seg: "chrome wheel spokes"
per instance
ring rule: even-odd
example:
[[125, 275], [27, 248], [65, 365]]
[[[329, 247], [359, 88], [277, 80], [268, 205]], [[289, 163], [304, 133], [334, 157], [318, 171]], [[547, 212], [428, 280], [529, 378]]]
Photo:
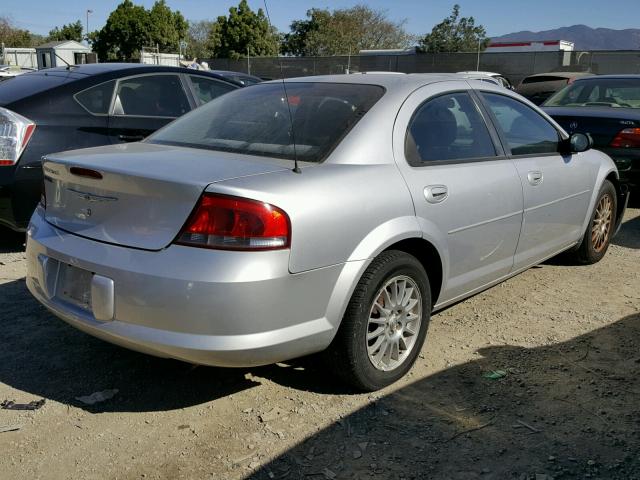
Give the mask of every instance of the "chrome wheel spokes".
[[595, 213], [591, 228], [591, 237], [593, 249], [599, 254], [606, 246], [611, 232], [613, 217], [613, 202], [609, 194], [604, 194], [598, 203]]
[[386, 282], [377, 294], [370, 310], [367, 328], [366, 342], [369, 359], [375, 368], [384, 371], [394, 370], [406, 360], [415, 345], [422, 319], [422, 301], [420, 291], [414, 280], [407, 276], [401, 275], [392, 278]]

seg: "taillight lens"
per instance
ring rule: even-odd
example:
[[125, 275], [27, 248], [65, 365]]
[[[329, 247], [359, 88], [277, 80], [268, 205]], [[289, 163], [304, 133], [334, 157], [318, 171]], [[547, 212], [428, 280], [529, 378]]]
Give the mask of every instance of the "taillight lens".
[[183, 228], [176, 241], [177, 244], [216, 249], [243, 250], [268, 250], [288, 248], [290, 244], [291, 231], [289, 218], [284, 211], [270, 204], [243, 198], [205, 193], [201, 198], [196, 208]]
[[0, 166], [12, 166], [16, 164], [32, 136], [36, 127], [35, 123], [24, 117], [7, 109], [0, 107]]
[[627, 128], [620, 131], [612, 141], [610, 144], [610, 147], [619, 148], [640, 148], [640, 128]]

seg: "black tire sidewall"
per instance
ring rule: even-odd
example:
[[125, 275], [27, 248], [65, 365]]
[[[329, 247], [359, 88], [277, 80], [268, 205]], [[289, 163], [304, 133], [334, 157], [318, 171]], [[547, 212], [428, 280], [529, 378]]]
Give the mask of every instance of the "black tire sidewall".
[[[368, 390], [376, 390], [397, 381], [410, 370], [419, 354], [425, 339], [431, 312], [431, 299], [429, 281], [425, 270], [416, 258], [403, 252], [388, 252], [392, 258], [382, 258], [380, 264], [369, 266], [375, 269], [372, 275], [359, 285], [356, 289], [361, 289], [356, 318], [348, 319], [355, 322], [351, 347], [353, 367], [364, 388]], [[370, 310], [376, 296], [385, 283], [390, 279], [399, 275], [404, 275], [411, 278], [417, 285], [421, 294], [422, 306], [422, 319], [417, 338], [411, 352], [402, 364], [392, 371], [381, 371], [374, 367], [368, 356], [366, 337], [368, 329], [368, 319]]]

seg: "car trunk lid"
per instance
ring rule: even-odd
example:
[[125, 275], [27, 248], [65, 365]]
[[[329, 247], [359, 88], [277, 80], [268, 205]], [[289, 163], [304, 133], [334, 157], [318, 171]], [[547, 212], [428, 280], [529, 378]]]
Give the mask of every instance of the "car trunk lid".
[[45, 218], [50, 223], [68, 232], [102, 242], [149, 250], [158, 250], [167, 246], [175, 239], [207, 185], [233, 178], [261, 174], [286, 169], [277, 160], [257, 159], [239, 155], [188, 148], [137, 143], [81, 150], [49, 155], [43, 162], [45, 180], [46, 206]]
[[619, 132], [627, 128], [640, 128], [640, 114], [636, 111], [629, 112], [629, 109], [623, 108], [618, 109], [595, 107], [544, 107], [543, 109], [570, 134], [578, 132], [590, 134], [593, 139], [595, 148], [607, 148]]

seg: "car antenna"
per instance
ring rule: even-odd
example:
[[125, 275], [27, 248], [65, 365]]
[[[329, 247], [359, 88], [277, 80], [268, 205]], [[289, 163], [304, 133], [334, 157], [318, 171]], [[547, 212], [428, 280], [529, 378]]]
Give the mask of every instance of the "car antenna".
[[[294, 164], [293, 172], [299, 174], [303, 172], [298, 165], [298, 160], [296, 144], [294, 126], [293, 118], [290, 105], [289, 98], [287, 93], [286, 84], [284, 77], [283, 72], [282, 60], [280, 60], [280, 71], [282, 79], [282, 84], [288, 111], [290, 121], [292, 142], [293, 142]], [[268, 8], [267, 4], [267, 0], [263, 0], [266, 14], [270, 29], [272, 26]]]
[[66, 68], [67, 70], [71, 70], [72, 67], [76, 67], [76, 65], [72, 65], [69, 63], [63, 58], [56, 53], [54, 51], [54, 54], [57, 58], [61, 60], [66, 64]]

